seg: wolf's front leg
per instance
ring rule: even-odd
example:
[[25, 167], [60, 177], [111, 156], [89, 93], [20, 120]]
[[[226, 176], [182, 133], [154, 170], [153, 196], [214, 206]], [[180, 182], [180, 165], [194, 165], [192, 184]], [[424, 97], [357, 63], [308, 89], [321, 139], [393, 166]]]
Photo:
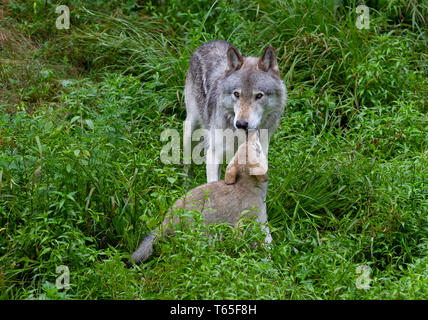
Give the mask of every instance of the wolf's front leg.
[[[263, 201], [263, 204], [260, 209], [260, 212], [257, 218], [257, 221], [261, 223], [261, 228], [266, 234], [265, 241], [265, 245], [270, 245], [272, 242], [272, 238], [269, 227], [267, 218], [266, 205], [265, 201]], [[267, 182], [266, 184], [264, 187], [268, 188], [267, 187]]]
[[[216, 164], [215, 160], [212, 162], [207, 159], [206, 170], [207, 179], [207, 183], [218, 181], [220, 180], [220, 164], [217, 162]], [[208, 148], [208, 152], [210, 151]]]
[[184, 129], [183, 140], [183, 165], [185, 173], [185, 180], [183, 184], [183, 185], [187, 189], [189, 185], [189, 181], [191, 178], [192, 153], [192, 135], [195, 124], [195, 122], [192, 117], [188, 116], [187, 116], [183, 129]]
[[215, 140], [214, 132], [210, 132], [210, 136], [208, 140], [208, 144], [206, 156], [206, 167], [207, 181], [208, 183], [218, 181], [220, 180], [221, 170], [221, 165], [223, 157], [223, 150], [222, 145], [216, 145]]
[[266, 221], [266, 223], [262, 224], [261, 228], [266, 234], [265, 240], [265, 244], [269, 245], [270, 244], [272, 243], [272, 238], [269, 227], [267, 223]]

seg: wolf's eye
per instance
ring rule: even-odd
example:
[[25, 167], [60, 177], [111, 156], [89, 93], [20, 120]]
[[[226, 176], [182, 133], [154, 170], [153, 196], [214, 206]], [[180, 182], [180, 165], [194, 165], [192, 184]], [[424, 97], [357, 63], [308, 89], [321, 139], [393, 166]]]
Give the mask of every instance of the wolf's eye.
[[258, 93], [257, 95], [256, 93], [255, 99], [258, 100], [262, 98], [263, 96], [263, 94], [262, 93]]
[[233, 93], [236, 98], [239, 98], [240, 96], [239, 92], [235, 91], [233, 92], [235, 93]]

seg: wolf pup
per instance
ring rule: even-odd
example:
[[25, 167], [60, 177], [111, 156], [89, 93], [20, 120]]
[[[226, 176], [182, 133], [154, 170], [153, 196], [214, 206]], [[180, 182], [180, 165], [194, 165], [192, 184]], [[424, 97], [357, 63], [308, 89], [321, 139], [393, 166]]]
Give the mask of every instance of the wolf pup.
[[196, 210], [201, 212], [203, 220], [206, 224], [227, 223], [236, 227], [241, 217], [254, 215], [266, 233], [265, 243], [271, 243], [272, 240], [267, 222], [266, 206], [264, 201], [266, 189], [263, 185], [267, 183], [267, 159], [262, 150], [257, 130], [249, 130], [246, 143], [240, 145], [235, 155], [227, 167], [224, 181], [211, 182], [197, 187], [189, 191], [185, 197], [177, 200], [167, 213], [161, 226], [149, 235], [145, 237], [126, 265], [131, 266], [133, 261], [138, 264], [146, 260], [152, 253], [154, 243], [165, 234], [172, 234], [175, 226], [181, 222], [179, 216], [175, 213], [180, 210]]
[[283, 112], [287, 97], [286, 87], [281, 79], [274, 48], [267, 44], [262, 57], [245, 57], [232, 45], [225, 41], [218, 40], [203, 44], [191, 55], [185, 86], [185, 102], [187, 114], [184, 131], [184, 150], [190, 150], [192, 133], [196, 128], [202, 128], [209, 131], [206, 143], [207, 159], [206, 166], [207, 182], [218, 181], [220, 177], [222, 160], [226, 148], [222, 141], [215, 141], [215, 129], [268, 129], [268, 138], [262, 141], [263, 152], [267, 155], [270, 138], [278, 126], [280, 118]]

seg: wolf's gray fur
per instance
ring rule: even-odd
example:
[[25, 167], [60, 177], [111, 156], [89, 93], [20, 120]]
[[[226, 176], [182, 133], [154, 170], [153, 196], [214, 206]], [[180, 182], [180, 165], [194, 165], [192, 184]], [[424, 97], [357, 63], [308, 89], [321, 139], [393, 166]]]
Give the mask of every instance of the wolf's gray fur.
[[[222, 141], [215, 141], [214, 129], [268, 129], [269, 138], [273, 134], [279, 123], [280, 118], [283, 112], [287, 97], [286, 87], [281, 79], [274, 49], [269, 44], [260, 58], [252, 57], [244, 57], [234, 46], [227, 42], [218, 40], [203, 44], [191, 55], [185, 88], [185, 100], [187, 115], [184, 133], [184, 143], [188, 144], [191, 140], [192, 131], [201, 127], [210, 131], [209, 138], [206, 142], [207, 146], [207, 161], [207, 182], [218, 181], [220, 177], [220, 165], [225, 147]], [[269, 139], [261, 144], [267, 156]], [[216, 148], [222, 152], [215, 152]], [[190, 147], [185, 145], [185, 149]]]

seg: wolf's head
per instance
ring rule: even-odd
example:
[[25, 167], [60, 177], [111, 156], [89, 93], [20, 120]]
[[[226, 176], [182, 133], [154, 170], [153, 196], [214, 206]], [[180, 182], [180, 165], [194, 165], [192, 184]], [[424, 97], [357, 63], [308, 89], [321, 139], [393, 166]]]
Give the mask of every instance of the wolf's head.
[[225, 176], [225, 184], [234, 184], [239, 176], [254, 176], [258, 181], [263, 182], [267, 181], [268, 162], [266, 157], [263, 152], [260, 142], [259, 131], [257, 130], [248, 130], [247, 139], [246, 143], [240, 145], [235, 155], [227, 166]]
[[286, 97], [286, 92], [285, 87], [281, 79], [275, 51], [272, 46], [267, 45], [261, 58], [251, 57], [243, 57], [235, 47], [231, 46], [227, 52], [227, 66], [226, 77], [223, 86], [223, 106], [229, 111], [234, 113], [234, 117], [233, 124], [235, 128], [250, 129], [255, 129], [260, 127], [268, 117], [274, 113], [282, 112]]

